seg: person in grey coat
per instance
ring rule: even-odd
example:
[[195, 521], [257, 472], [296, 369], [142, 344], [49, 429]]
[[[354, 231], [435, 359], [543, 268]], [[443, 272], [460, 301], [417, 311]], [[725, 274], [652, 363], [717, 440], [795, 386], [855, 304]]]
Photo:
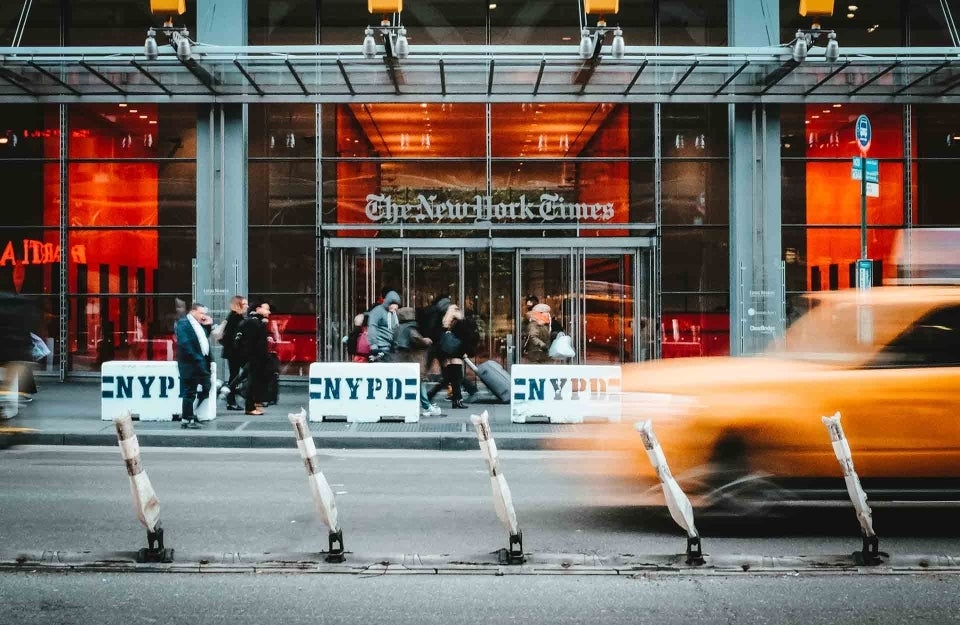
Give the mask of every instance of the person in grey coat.
[[400, 295], [394, 290], [387, 292], [382, 303], [372, 308], [368, 314], [368, 334], [372, 361], [376, 354], [376, 360], [387, 361], [392, 360], [395, 349], [395, 335], [399, 324], [396, 313], [401, 301]]
[[[396, 336], [396, 351], [395, 362], [417, 363], [420, 368], [420, 380], [424, 380], [424, 354], [433, 342], [430, 338], [423, 335], [417, 324], [415, 310], [411, 307], [402, 307], [397, 310], [397, 315], [399, 326]], [[429, 402], [426, 397], [426, 393], [421, 383], [420, 388], [420, 399], [421, 415], [425, 417], [441, 415], [441, 409], [436, 405]]]

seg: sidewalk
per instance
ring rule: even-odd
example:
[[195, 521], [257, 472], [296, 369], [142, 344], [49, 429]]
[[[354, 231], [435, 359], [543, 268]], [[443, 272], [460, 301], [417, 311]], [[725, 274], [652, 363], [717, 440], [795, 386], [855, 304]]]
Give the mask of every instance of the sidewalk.
[[[508, 405], [494, 402], [490, 394], [482, 389], [469, 409], [451, 410], [449, 401], [437, 401], [444, 411], [443, 416], [423, 418], [417, 423], [387, 422], [373, 423], [311, 422], [310, 427], [318, 447], [347, 449], [360, 448], [440, 450], [465, 450], [478, 448], [476, 432], [470, 422], [470, 415], [487, 409], [499, 449], [530, 450], [544, 449], [546, 440], [551, 440], [550, 448], [578, 448], [576, 441], [590, 432], [591, 424], [577, 425], [540, 423], [512, 424]], [[20, 404], [19, 416], [0, 421], [0, 446], [21, 444], [114, 446], [118, 443], [112, 422], [101, 420], [99, 377], [86, 380], [64, 382], [37, 380], [41, 390], [30, 404]], [[239, 411], [227, 411], [223, 400], [218, 400], [218, 417], [198, 430], [182, 429], [179, 422], [134, 422], [138, 438], [144, 446], [167, 447], [294, 448], [296, 443], [287, 415], [309, 406], [306, 380], [301, 383], [282, 384], [279, 405], [266, 407], [264, 416], [251, 416]]]

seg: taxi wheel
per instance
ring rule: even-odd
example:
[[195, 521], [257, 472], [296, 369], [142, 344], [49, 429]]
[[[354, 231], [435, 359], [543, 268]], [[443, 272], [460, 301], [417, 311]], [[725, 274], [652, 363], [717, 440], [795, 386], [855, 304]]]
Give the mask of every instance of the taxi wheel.
[[746, 442], [741, 437], [729, 436], [720, 440], [715, 447], [711, 457], [704, 495], [706, 515], [712, 517], [769, 517], [781, 511], [777, 507], [792, 499], [790, 493], [778, 486], [765, 475], [751, 470]]

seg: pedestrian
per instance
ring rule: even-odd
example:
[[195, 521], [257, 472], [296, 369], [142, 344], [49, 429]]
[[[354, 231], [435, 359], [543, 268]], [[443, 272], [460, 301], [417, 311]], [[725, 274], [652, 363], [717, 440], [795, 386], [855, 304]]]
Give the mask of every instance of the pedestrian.
[[434, 362], [437, 361], [442, 372], [443, 355], [440, 351], [440, 340], [444, 331], [443, 324], [443, 318], [451, 304], [451, 300], [448, 295], [442, 294], [436, 296], [431, 304], [421, 311], [420, 331], [427, 337], [431, 339], [432, 345], [428, 348], [424, 368], [426, 374], [430, 374]]
[[242, 355], [247, 378], [247, 390], [244, 409], [247, 415], [260, 415], [265, 414], [262, 410], [266, 389], [269, 359], [267, 326], [271, 310], [270, 304], [264, 300], [256, 306], [240, 324], [236, 338], [235, 346]]
[[352, 362], [361, 363], [365, 363], [370, 361], [370, 345], [368, 331], [368, 315], [365, 313], [360, 313], [354, 319], [354, 326], [349, 335], [345, 336], [345, 341], [348, 355]]
[[525, 299], [525, 307], [527, 313], [531, 312], [535, 305], [539, 304], [539, 300], [537, 296], [530, 294]]
[[241, 369], [243, 365], [243, 356], [235, 346], [235, 340], [239, 327], [248, 311], [249, 306], [246, 298], [240, 295], [236, 295], [231, 298], [230, 311], [225, 322], [221, 338], [219, 340], [222, 347], [224, 357], [227, 361], [228, 367], [227, 376], [229, 393], [226, 400], [228, 410], [241, 410], [242, 408], [237, 404], [236, 395], [237, 386], [239, 385]]
[[[21, 378], [25, 375], [27, 363], [32, 360], [33, 345], [30, 336], [30, 329], [35, 326], [33, 308], [25, 298], [11, 293], [0, 293], [0, 366], [3, 370], [3, 385], [6, 387], [2, 393], [15, 401], [20, 401], [21, 397], [18, 391], [24, 386]], [[8, 418], [0, 407], [0, 419]], [[14, 382], [20, 382], [20, 387], [14, 386]]]
[[440, 407], [430, 402], [427, 398], [422, 382], [424, 378], [424, 355], [426, 351], [434, 342], [422, 334], [417, 324], [415, 310], [411, 307], [404, 307], [397, 310], [399, 326], [396, 338], [396, 362], [414, 362], [418, 364], [420, 369], [419, 379], [421, 380], [419, 398], [420, 396], [421, 415], [425, 417], [442, 415]]
[[462, 391], [464, 344], [471, 339], [466, 334], [469, 330], [463, 322], [464, 316], [462, 310], [456, 304], [450, 304], [443, 319], [444, 332], [440, 342], [440, 349], [443, 360], [443, 379], [432, 388], [427, 395], [428, 402], [443, 388], [450, 384], [452, 390], [452, 408], [459, 409], [468, 407], [462, 402]]
[[209, 327], [212, 325], [205, 306], [195, 301], [188, 313], [177, 321], [175, 327], [175, 335], [177, 343], [177, 357], [182, 399], [181, 427], [197, 429], [201, 426], [195, 411], [209, 395], [211, 389]]
[[551, 325], [550, 308], [547, 304], [535, 304], [527, 314], [527, 319], [523, 343], [524, 347], [523, 352], [530, 363], [545, 363], [549, 361], [550, 329]]
[[400, 295], [395, 290], [390, 290], [385, 296], [382, 303], [372, 308], [368, 314], [368, 329], [371, 352], [371, 360], [388, 362], [392, 360], [395, 349], [395, 335], [399, 324], [396, 313], [401, 301]]

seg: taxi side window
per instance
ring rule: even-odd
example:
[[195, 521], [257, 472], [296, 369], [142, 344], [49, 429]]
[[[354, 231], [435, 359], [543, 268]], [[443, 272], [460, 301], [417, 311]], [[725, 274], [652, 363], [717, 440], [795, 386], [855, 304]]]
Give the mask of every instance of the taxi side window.
[[960, 307], [952, 306], [938, 309], [922, 318], [912, 325], [886, 347], [879, 356], [877, 364], [885, 367], [948, 366], [960, 366]]

